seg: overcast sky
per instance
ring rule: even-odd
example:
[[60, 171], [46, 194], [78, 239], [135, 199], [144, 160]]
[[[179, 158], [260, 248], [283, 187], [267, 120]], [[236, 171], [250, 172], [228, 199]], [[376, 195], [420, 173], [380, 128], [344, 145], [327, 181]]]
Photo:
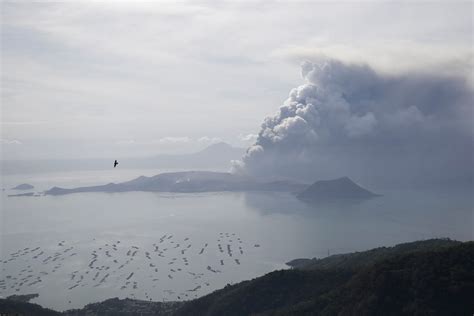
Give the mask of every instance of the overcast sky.
[[265, 117], [274, 114], [287, 98], [291, 89], [303, 83], [300, 66], [303, 61], [318, 59], [322, 55], [346, 62], [369, 64], [374, 70], [388, 75], [403, 72], [433, 72], [464, 77], [472, 84], [473, 2], [341, 2], [337, 3], [264, 1], [252, 2], [154, 2], [142, 3], [133, 1], [51, 2], [1, 1], [1, 85], [2, 159], [140, 156], [165, 152], [189, 152], [221, 140], [240, 146], [247, 146], [253, 143]]

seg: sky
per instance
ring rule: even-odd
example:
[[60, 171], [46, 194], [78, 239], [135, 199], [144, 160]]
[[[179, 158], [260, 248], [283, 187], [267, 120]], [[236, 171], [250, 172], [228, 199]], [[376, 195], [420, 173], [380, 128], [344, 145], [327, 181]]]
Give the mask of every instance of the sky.
[[[273, 116], [289, 97], [292, 90], [308, 81], [302, 74], [301, 65], [305, 62], [318, 63], [325, 59], [346, 65], [365, 64], [381, 78], [406, 78], [407, 73], [434, 78], [456, 78], [456, 82], [467, 81], [463, 91], [467, 99], [472, 86], [473, 42], [473, 3], [453, 1], [436, 2], [420, 1], [359, 1], [331, 2], [241, 1], [237, 2], [205, 1], [181, 2], [95, 1], [1, 1], [1, 158], [8, 159], [132, 157], [168, 153], [191, 152], [222, 140], [236, 146], [247, 147], [258, 141], [264, 119]], [[372, 119], [365, 112], [365, 123], [353, 120], [352, 133], [363, 134]], [[467, 128], [466, 137], [472, 137], [472, 129]]]

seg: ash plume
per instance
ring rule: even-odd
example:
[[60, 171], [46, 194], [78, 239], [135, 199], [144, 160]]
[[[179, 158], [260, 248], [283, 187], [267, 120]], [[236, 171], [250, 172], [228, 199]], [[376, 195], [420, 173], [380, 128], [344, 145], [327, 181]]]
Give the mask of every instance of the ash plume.
[[342, 176], [349, 176], [367, 183], [413, 185], [464, 183], [473, 183], [473, 91], [466, 78], [426, 72], [391, 75], [378, 73], [368, 65], [348, 64], [335, 60], [327, 60], [318, 64], [308, 62], [302, 63], [302, 73], [305, 83], [291, 90], [288, 98], [274, 115], [265, 118], [255, 144], [251, 146], [241, 160], [233, 162], [234, 172], [248, 174], [260, 177], [283, 177], [307, 181]]

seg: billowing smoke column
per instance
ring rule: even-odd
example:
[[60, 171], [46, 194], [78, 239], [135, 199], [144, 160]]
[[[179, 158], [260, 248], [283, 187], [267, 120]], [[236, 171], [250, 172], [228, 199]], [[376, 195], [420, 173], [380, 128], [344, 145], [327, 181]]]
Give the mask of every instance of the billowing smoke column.
[[348, 175], [367, 184], [408, 185], [432, 185], [473, 182], [473, 91], [464, 78], [429, 74], [413, 73], [401, 75], [381, 75], [366, 65], [348, 65], [332, 59], [319, 64], [305, 62], [302, 66], [302, 75], [306, 83], [292, 90], [288, 98], [274, 116], [265, 118], [255, 144], [249, 148], [242, 160], [234, 162], [234, 171], [267, 178], [290, 178], [307, 181], [312, 181]]

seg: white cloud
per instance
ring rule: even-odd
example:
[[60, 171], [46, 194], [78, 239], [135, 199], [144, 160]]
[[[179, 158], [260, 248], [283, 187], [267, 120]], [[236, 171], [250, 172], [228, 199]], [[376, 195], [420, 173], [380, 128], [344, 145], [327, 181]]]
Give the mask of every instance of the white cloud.
[[0, 144], [5, 145], [21, 145], [22, 143], [21, 141], [14, 139], [0, 139]]
[[186, 136], [182, 137], [178, 137], [166, 136], [168, 137], [163, 137], [159, 139], [145, 139], [141, 140], [129, 139], [119, 140], [115, 142], [118, 145], [170, 145], [187, 143], [194, 142], [191, 138]]
[[470, 83], [474, 85], [473, 75], [470, 69], [474, 68], [474, 55], [470, 41], [452, 45], [441, 46], [434, 43], [425, 43], [417, 41], [403, 40], [394, 40], [385, 42], [382, 46], [378, 43], [348, 45], [323, 42], [316, 42], [312, 44], [288, 46], [290, 47], [279, 48], [272, 52], [272, 56], [299, 63], [304, 60], [308, 60], [316, 62], [330, 58], [336, 59], [348, 63], [369, 63], [376, 71], [391, 74], [402, 74], [408, 72], [418, 72], [435, 71], [439, 74], [452, 75], [460, 75], [469, 78]]
[[199, 138], [196, 140], [200, 143], [207, 144], [212, 144], [216, 143], [223, 142], [222, 138], [216, 137], [212, 137], [204, 136]]
[[190, 137], [184, 136], [186, 137], [164, 137], [158, 140], [158, 143], [163, 144], [170, 144], [183, 143], [187, 143], [192, 141]]
[[[260, 124], [261, 118], [273, 112], [291, 87], [295, 86], [299, 79], [294, 65], [305, 59], [313, 60], [323, 55], [351, 62], [368, 62], [378, 71], [397, 74], [410, 70], [436, 69], [439, 73], [458, 75], [472, 69], [472, 3], [447, 2], [413, 3], [374, 2], [324, 3], [318, 1], [296, 2], [207, 2], [65, 1], [61, 2], [3, 1], [2, 6], [2, 120], [6, 122], [44, 122], [40, 124], [5, 124], [4, 131], [5, 138], [22, 140], [26, 143], [57, 139], [68, 140], [54, 153], [65, 155], [76, 150], [81, 140], [92, 139], [108, 144], [111, 139], [132, 140], [138, 143], [155, 135], [186, 135], [195, 140], [202, 135], [221, 135], [225, 139], [232, 139], [241, 131], [254, 131]], [[308, 107], [295, 110], [311, 127], [321, 116]], [[340, 101], [339, 112], [333, 111], [333, 120], [344, 120], [346, 105]], [[299, 91], [301, 97], [311, 91]], [[153, 148], [158, 140], [147, 145]], [[38, 150], [39, 156], [48, 151]]]
[[240, 134], [239, 133], [238, 138], [240, 141], [254, 143], [258, 137], [258, 136], [259, 135], [250, 133], [251, 134]]
[[131, 145], [136, 144], [135, 140], [131, 139], [127, 139], [129, 140], [119, 140], [115, 142], [118, 145]]

